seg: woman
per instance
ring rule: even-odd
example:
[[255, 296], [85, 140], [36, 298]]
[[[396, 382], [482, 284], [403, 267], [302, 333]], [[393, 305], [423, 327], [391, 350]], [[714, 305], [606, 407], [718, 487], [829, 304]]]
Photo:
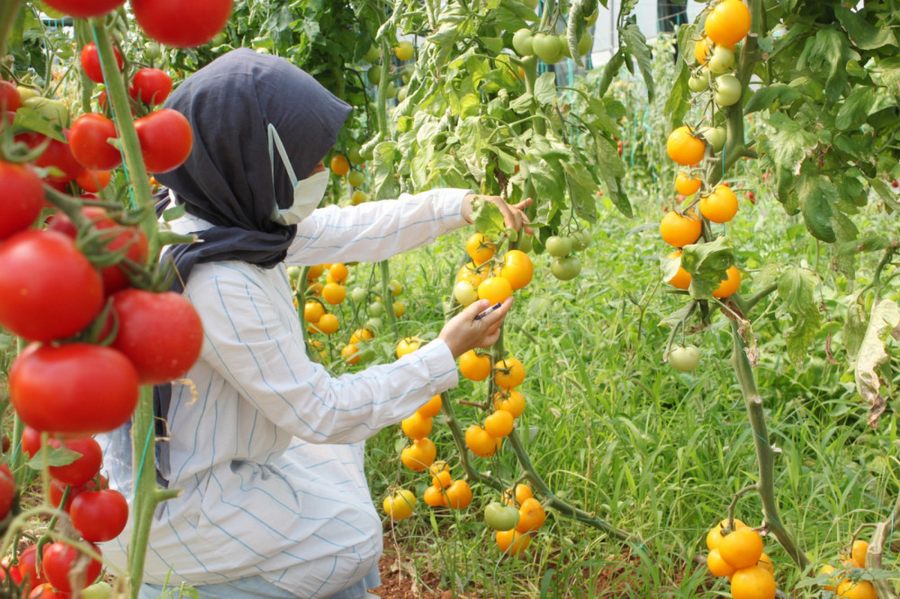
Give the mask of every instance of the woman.
[[[168, 422], [168, 441], [160, 443], [157, 464], [160, 482], [182, 493], [159, 509], [151, 532], [142, 597], [159, 597], [163, 586], [193, 585], [204, 598], [296, 597], [356, 599], [378, 584], [377, 564], [382, 548], [382, 526], [371, 500], [363, 469], [363, 442], [378, 431], [408, 416], [432, 396], [457, 385], [456, 357], [467, 350], [494, 344], [511, 301], [481, 320], [473, 320], [486, 304], [478, 301], [446, 324], [437, 340], [393, 363], [334, 378], [307, 356], [285, 266], [332, 262], [377, 261], [428, 242], [470, 221], [473, 200], [497, 203], [510, 227], [522, 228], [526, 203], [509, 207], [498, 198], [475, 196], [464, 190], [437, 190], [392, 201], [316, 209], [327, 188], [328, 174], [321, 166], [350, 110], [305, 73], [280, 59], [240, 49], [217, 60], [185, 81], [166, 104], [189, 118], [196, 138], [191, 157], [182, 167], [158, 178], [187, 213], [171, 224], [178, 233], [196, 233], [202, 242], [170, 249], [185, 293], [201, 315], [205, 337], [201, 358], [187, 376], [194, 386], [177, 385], [157, 390], [157, 414]], [[127, 434], [113, 435], [106, 454], [111, 484], [130, 495], [132, 471]], [[129, 532], [103, 548], [110, 559], [123, 565]]]

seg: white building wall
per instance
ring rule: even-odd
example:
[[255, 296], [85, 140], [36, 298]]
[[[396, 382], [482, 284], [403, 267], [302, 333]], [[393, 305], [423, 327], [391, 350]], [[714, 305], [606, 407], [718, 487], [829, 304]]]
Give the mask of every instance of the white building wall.
[[[598, 19], [595, 26], [592, 59], [595, 66], [603, 65], [616, 49], [618, 45], [616, 35], [616, 17], [622, 4], [622, 0], [609, 0], [607, 8], [600, 7]], [[640, 0], [635, 9], [638, 26], [648, 39], [654, 38], [658, 32], [658, 0]], [[687, 0], [687, 13], [689, 21], [693, 20], [700, 12], [705, 5], [691, 0]]]

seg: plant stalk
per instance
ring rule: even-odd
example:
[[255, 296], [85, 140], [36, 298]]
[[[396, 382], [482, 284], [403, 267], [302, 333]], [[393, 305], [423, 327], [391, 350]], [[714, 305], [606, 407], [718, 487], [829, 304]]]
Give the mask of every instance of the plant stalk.
[[756, 485], [757, 491], [761, 499], [766, 525], [791, 558], [801, 569], [806, 570], [811, 564], [781, 521], [775, 492], [774, 469], [774, 452], [769, 440], [762, 399], [758, 391], [750, 362], [745, 351], [745, 347], [736, 322], [732, 319], [732, 328], [733, 346], [732, 363], [746, 403], [749, 420], [752, 428], [759, 469], [759, 479]]
[[22, 0], [5, 0], [0, 6], [0, 60], [7, 55], [8, 40], [13, 28], [20, 9], [23, 3]]

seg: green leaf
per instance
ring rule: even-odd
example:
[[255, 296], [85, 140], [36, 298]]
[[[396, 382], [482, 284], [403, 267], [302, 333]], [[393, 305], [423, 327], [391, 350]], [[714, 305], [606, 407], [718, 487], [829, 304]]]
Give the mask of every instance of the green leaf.
[[524, 92], [518, 97], [510, 102], [509, 106], [514, 111], [521, 114], [531, 111], [532, 103], [535, 97], [528, 91]]
[[67, 141], [60, 129], [52, 123], [39, 112], [29, 106], [22, 106], [16, 111], [14, 121], [14, 129], [28, 130], [36, 132], [58, 141], [65, 142]]
[[177, 219], [182, 217], [186, 212], [186, 204], [180, 204], [175, 206], [164, 211], [162, 216], [165, 222], [170, 222]]
[[566, 176], [570, 199], [573, 203], [576, 215], [593, 223], [597, 218], [596, 208], [596, 198], [595, 194], [597, 187], [590, 173], [582, 163], [567, 160], [563, 165]]
[[[683, 122], [684, 117], [690, 107], [690, 90], [688, 86], [688, 82], [690, 77], [690, 70], [687, 64], [684, 60], [678, 60], [678, 70], [664, 108], [665, 112], [668, 116], [669, 120], [669, 126], [673, 129]], [[691, 29], [683, 26], [679, 33], [679, 47], [682, 47], [681, 39], [686, 31]]]
[[888, 45], [897, 45], [897, 41], [892, 29], [885, 27], [879, 28], [865, 20], [861, 13], [853, 12], [842, 6], [836, 6], [834, 10], [836, 16], [847, 33], [855, 46], [863, 50], [873, 50]]
[[832, 224], [832, 204], [838, 200], [836, 187], [824, 176], [804, 175], [801, 180], [797, 190], [802, 214], [806, 225], [811, 234], [818, 239], [832, 244], [837, 239]]
[[604, 96], [613, 80], [618, 73], [624, 63], [625, 57], [621, 46], [607, 63], [603, 69], [601, 78], [598, 84], [597, 93], [600, 96]]
[[869, 424], [874, 426], [885, 409], [885, 400], [880, 393], [881, 382], [877, 369], [891, 358], [885, 349], [891, 338], [900, 341], [900, 308], [896, 302], [884, 299], [873, 305], [869, 322], [855, 361], [854, 375], [858, 393], [870, 404]]
[[556, 74], [553, 72], [547, 72], [538, 77], [534, 86], [534, 97], [540, 105], [551, 105], [556, 99], [557, 94], [556, 81]]
[[496, 238], [505, 231], [505, 224], [503, 216], [498, 207], [491, 202], [483, 201], [476, 202], [473, 212], [474, 222], [477, 231], [489, 237]]
[[604, 136], [596, 135], [594, 137], [597, 150], [597, 163], [598, 175], [606, 185], [607, 194], [621, 213], [629, 218], [633, 217], [633, 211], [629, 200], [622, 189], [621, 180], [625, 172], [625, 164], [618, 155], [616, 148]]
[[643, 34], [635, 23], [631, 20], [620, 32], [620, 37], [629, 55], [635, 59], [641, 72], [647, 88], [648, 98], [652, 103], [655, 93], [655, 85], [652, 64], [651, 65], [652, 57]]
[[51, 447], [47, 446], [46, 450], [43, 449], [37, 452], [29, 461], [27, 465], [29, 468], [40, 471], [44, 468], [45, 463], [44, 458], [46, 453], [46, 466], [53, 467], [65, 466], [71, 464], [81, 457], [80, 453], [64, 447]]
[[821, 325], [821, 317], [815, 299], [815, 292], [817, 285], [817, 280], [813, 272], [796, 267], [791, 267], [784, 271], [778, 281], [778, 293], [782, 303], [782, 307], [790, 316], [792, 325], [786, 334], [786, 341], [789, 358], [796, 363], [801, 363], [807, 356], [807, 348], [814, 338]]
[[816, 135], [809, 130], [808, 124], [793, 120], [782, 112], [775, 112], [769, 120], [772, 130], [768, 144], [772, 158], [777, 164], [784, 165], [790, 172], [816, 144]]
[[711, 242], [684, 246], [681, 258], [681, 266], [691, 274], [692, 279], [689, 291], [691, 296], [696, 299], [707, 299], [711, 297], [713, 292], [727, 276], [726, 270], [734, 264], [734, 258], [733, 249], [728, 243], [725, 237], [720, 237]]
[[825, 80], [825, 91], [828, 98], [833, 101], [837, 101], [847, 84], [847, 74], [845, 66], [848, 61], [853, 58], [858, 58], [857, 54], [850, 49], [848, 38], [840, 31], [830, 26], [819, 29], [814, 37], [808, 39], [798, 61], [798, 69], [808, 69], [812, 74], [827, 73]]
[[755, 91], [745, 106], [745, 114], [749, 114], [761, 110], [771, 108], [777, 102], [780, 104], [789, 104], [804, 96], [800, 91], [788, 85], [781, 83], [777, 83], [772, 85], [761, 87]]
[[842, 104], [838, 112], [835, 123], [838, 129], [843, 130], [855, 129], [859, 127], [863, 124], [870, 113], [870, 109], [875, 103], [876, 94], [873, 88], [865, 86], [859, 86], [854, 88]]
[[683, 321], [690, 314], [691, 308], [691, 303], [686, 303], [676, 311], [664, 317], [660, 322], [661, 327], [673, 328]]
[[854, 364], [866, 332], [867, 324], [867, 316], [864, 307], [858, 302], [852, 302], [848, 307], [847, 316], [844, 324], [842, 336], [843, 340], [843, 345], [850, 363]]

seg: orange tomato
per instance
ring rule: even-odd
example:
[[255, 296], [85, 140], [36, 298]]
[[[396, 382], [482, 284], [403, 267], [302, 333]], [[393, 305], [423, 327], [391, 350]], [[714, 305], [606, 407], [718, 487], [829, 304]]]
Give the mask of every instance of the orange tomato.
[[514, 418], [518, 418], [525, 411], [526, 403], [524, 396], [519, 392], [513, 389], [508, 391], [499, 391], [493, 395], [494, 409], [504, 410], [510, 413]]
[[774, 564], [770, 556], [763, 552], [760, 557], [759, 561], [757, 565], [773, 573], [774, 575]]
[[683, 216], [674, 211], [669, 211], [663, 218], [660, 224], [660, 235], [664, 241], [675, 247], [680, 248], [686, 245], [692, 244], [698, 240], [702, 232], [702, 224], [695, 214], [687, 214]]
[[519, 505], [523, 504], [525, 500], [529, 499], [534, 497], [531, 489], [528, 485], [523, 483], [520, 483], [515, 486], [514, 495], [516, 501]]
[[355, 344], [351, 343], [344, 346], [341, 350], [341, 355], [344, 360], [349, 364], [353, 365], [357, 364], [360, 360], [359, 349]]
[[465, 245], [466, 251], [475, 265], [480, 265], [486, 262], [492, 258], [496, 250], [496, 245], [490, 240], [480, 233], [475, 233], [468, 238]]
[[701, 162], [705, 154], [706, 144], [702, 137], [696, 137], [687, 126], [683, 126], [674, 130], [667, 139], [667, 152], [670, 158], [682, 166], [695, 166]]
[[775, 599], [777, 587], [773, 574], [767, 570], [758, 566], [753, 566], [748, 568], [737, 570], [731, 578], [732, 599]]
[[427, 438], [416, 439], [410, 446], [403, 449], [401, 453], [401, 461], [406, 467], [415, 472], [423, 472], [433, 463], [436, 457], [436, 448], [433, 442]]
[[338, 283], [343, 283], [347, 278], [349, 273], [347, 267], [342, 263], [336, 263], [331, 265], [329, 269], [329, 274], [333, 282]]
[[525, 253], [519, 250], [510, 250], [504, 256], [503, 261], [503, 265], [500, 270], [500, 276], [507, 280], [514, 291], [528, 285], [532, 279], [533, 275], [533, 264], [529, 256]]
[[527, 534], [523, 534], [514, 529], [507, 531], [496, 531], [495, 536], [495, 541], [500, 550], [504, 553], [511, 556], [519, 556], [526, 550], [531, 541], [531, 535]]
[[485, 419], [484, 426], [485, 431], [492, 437], [496, 439], [508, 436], [514, 427], [514, 418], [512, 414], [504, 410], [497, 410]]
[[[690, 286], [692, 278], [690, 274], [683, 267], [679, 266], [677, 273], [670, 279], [667, 282], [671, 285], [679, 289], [687, 290]], [[672, 259], [676, 259], [680, 257], [682, 253], [681, 250], [677, 250], [668, 255], [668, 258]]]
[[425, 491], [423, 495], [424, 502], [431, 507], [445, 507], [447, 504], [446, 496], [442, 490], [434, 486], [429, 486]]
[[332, 314], [324, 314], [314, 326], [323, 333], [329, 335], [335, 333], [339, 328], [339, 321], [336, 315]]
[[763, 542], [761, 536], [754, 529], [747, 527], [738, 529], [723, 537], [717, 548], [722, 558], [736, 570], [756, 566], [760, 559], [763, 548]]
[[422, 417], [417, 411], [409, 417], [401, 421], [401, 427], [403, 431], [410, 439], [415, 440], [424, 438], [432, 431], [432, 418]]
[[442, 406], [442, 399], [441, 395], [435, 395], [426, 403], [421, 406], [417, 411], [422, 417], [433, 417], [440, 413]]
[[491, 359], [489, 355], [485, 354], [477, 354], [474, 350], [470, 350], [459, 356], [459, 366], [460, 372], [464, 378], [474, 381], [481, 381], [487, 378], [491, 371]]
[[446, 490], [447, 505], [452, 509], [463, 509], [471, 503], [473, 495], [469, 484], [464, 480], [456, 480]]
[[704, 27], [707, 37], [717, 44], [728, 47], [733, 46], [746, 37], [750, 30], [751, 24], [751, 14], [749, 8], [740, 0], [723, 0], [707, 15]]
[[721, 555], [717, 549], [712, 549], [707, 556], [707, 566], [711, 574], [718, 577], [727, 577], [732, 575], [736, 571], [733, 567], [722, 559]]
[[521, 504], [519, 510], [519, 520], [515, 528], [519, 533], [524, 533], [536, 530], [542, 526], [546, 519], [546, 513], [540, 502], [536, 499], [532, 497], [524, 500]]
[[736, 196], [728, 186], [724, 185], [718, 185], [713, 193], [702, 198], [699, 205], [701, 214], [710, 221], [717, 223], [725, 223], [731, 220], [738, 211], [738, 201]]
[[323, 273], [325, 269], [323, 265], [315, 265], [308, 268], [307, 279], [310, 283], [311, 282], [319, 278]]
[[687, 196], [694, 194], [700, 189], [702, 182], [699, 178], [691, 177], [687, 172], [681, 171], [676, 175], [675, 185], [676, 191], [680, 194]]
[[309, 301], [304, 304], [304, 319], [307, 323], [314, 324], [318, 323], [321, 318], [325, 313], [325, 308], [317, 301]]
[[111, 172], [104, 170], [95, 170], [85, 169], [77, 176], [76, 181], [79, 186], [85, 191], [91, 193], [97, 192], [106, 187], [111, 182]]
[[836, 592], [837, 597], [841, 599], [877, 599], [877, 592], [874, 586], [871, 582], [862, 580], [858, 581], [847, 579], [841, 582], [838, 586]]
[[524, 367], [518, 359], [514, 358], [508, 358], [498, 362], [494, 365], [494, 380], [498, 387], [505, 390], [510, 390], [521, 384], [524, 380], [526, 372]]
[[350, 344], [357, 344], [372, 340], [374, 338], [374, 334], [371, 330], [364, 328], [357, 329], [351, 336], [350, 339]]
[[866, 562], [869, 545], [865, 540], [855, 540], [853, 543], [851, 553], [851, 558], [857, 568], [866, 568]]
[[440, 489], [447, 489], [453, 482], [450, 472], [449, 467], [446, 462], [440, 461], [442, 462], [435, 462], [429, 469], [432, 475], [432, 485]]
[[739, 290], [741, 282], [741, 274], [736, 266], [732, 266], [727, 269], [727, 278], [721, 282], [718, 288], [713, 292], [713, 296], [721, 299], [729, 297]]
[[707, 63], [709, 58], [711, 42], [708, 38], [704, 38], [694, 44], [694, 57], [698, 64], [702, 65]]
[[477, 456], [484, 458], [493, 456], [496, 452], [497, 447], [493, 438], [479, 425], [473, 424], [466, 430], [465, 437], [465, 443], [468, 449]]
[[314, 282], [307, 287], [307, 295], [320, 296], [323, 289], [323, 285], [319, 282]]
[[344, 286], [337, 283], [327, 283], [322, 290], [322, 295], [326, 302], [333, 305], [337, 305], [343, 302], [346, 297], [346, 289]]
[[350, 170], [350, 164], [346, 157], [341, 154], [337, 154], [332, 157], [330, 164], [330, 168], [331, 172], [339, 177], [342, 177], [348, 174]]
[[[728, 525], [728, 520], [724, 519], [709, 531], [706, 537], [706, 544], [709, 550], [717, 549], [723, 537], [722, 532]], [[734, 529], [746, 528], [746, 524], [738, 519], [734, 519]]]
[[482, 282], [477, 289], [479, 298], [488, 300], [492, 305], [504, 302], [507, 299], [513, 295], [513, 289], [510, 281], [502, 277], [490, 277]]

